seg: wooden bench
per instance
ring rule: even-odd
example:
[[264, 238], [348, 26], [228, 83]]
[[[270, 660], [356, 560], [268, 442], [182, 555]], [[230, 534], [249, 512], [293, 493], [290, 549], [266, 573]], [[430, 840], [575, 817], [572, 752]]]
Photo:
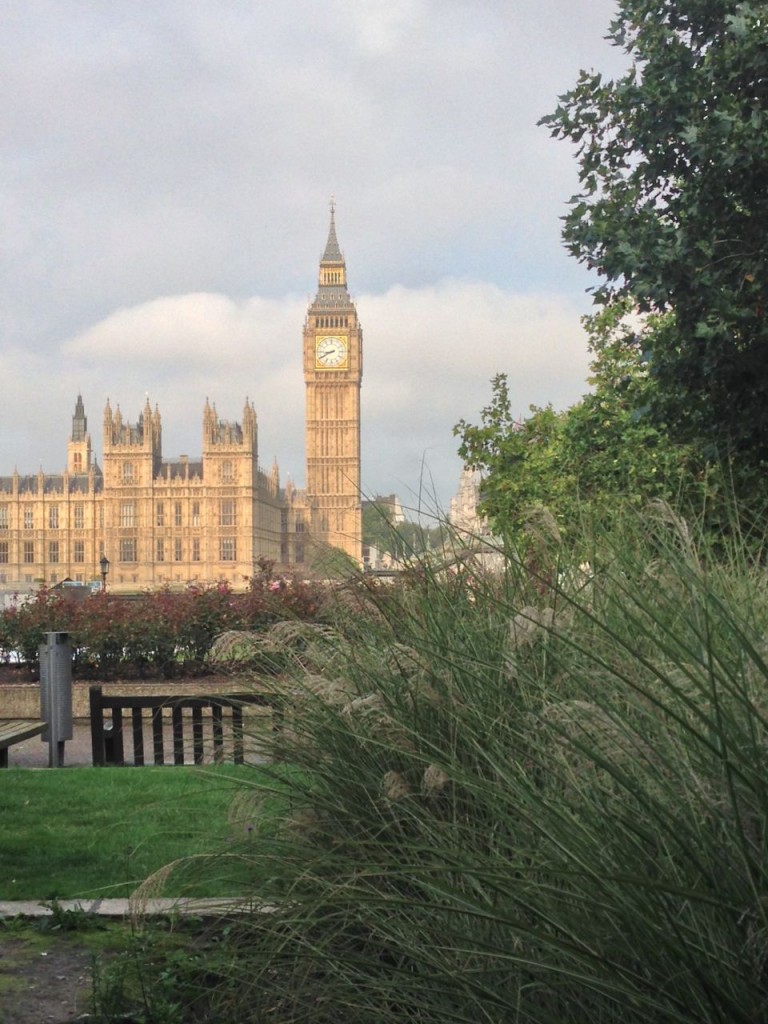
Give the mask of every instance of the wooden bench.
[[271, 711], [273, 728], [281, 728], [282, 712], [274, 697], [253, 693], [179, 696], [175, 695], [131, 696], [104, 695], [101, 686], [94, 685], [89, 688], [92, 753], [93, 765], [146, 765], [148, 749], [152, 751], [149, 763], [182, 765], [186, 763], [203, 764], [207, 755], [215, 762], [231, 758], [236, 763], [244, 763], [246, 735], [244, 713], [250, 707], [261, 707]]
[[47, 725], [45, 721], [30, 719], [0, 719], [0, 768], [8, 768], [8, 750], [13, 745], [40, 734], [46, 729]]

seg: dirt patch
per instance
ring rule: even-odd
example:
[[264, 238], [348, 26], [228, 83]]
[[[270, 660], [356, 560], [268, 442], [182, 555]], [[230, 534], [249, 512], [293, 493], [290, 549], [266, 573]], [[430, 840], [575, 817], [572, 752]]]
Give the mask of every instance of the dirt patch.
[[5, 1024], [67, 1024], [85, 1017], [90, 1010], [93, 952], [74, 935], [49, 933], [37, 934], [29, 928], [17, 935], [4, 929], [0, 930], [0, 1023]]

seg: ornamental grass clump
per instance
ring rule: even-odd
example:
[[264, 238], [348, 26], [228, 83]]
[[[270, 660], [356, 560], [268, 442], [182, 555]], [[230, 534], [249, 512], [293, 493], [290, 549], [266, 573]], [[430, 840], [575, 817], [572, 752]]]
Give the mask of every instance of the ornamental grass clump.
[[[585, 538], [568, 553], [552, 536], [533, 570], [518, 553], [506, 551], [500, 573], [471, 555], [415, 564], [402, 582], [387, 586], [360, 579], [356, 615], [339, 614], [334, 636], [309, 638], [290, 679], [291, 727], [273, 740], [286, 814], [256, 834], [240, 856], [253, 859], [254, 888], [245, 897], [271, 906], [236, 923], [239, 953], [220, 982], [223, 1020], [363, 1024], [396, 1021], [573, 1024], [735, 1024], [768, 1020], [768, 592], [761, 562], [710, 551], [691, 525], [651, 513], [630, 534]], [[332, 700], [317, 683], [331, 664]]]

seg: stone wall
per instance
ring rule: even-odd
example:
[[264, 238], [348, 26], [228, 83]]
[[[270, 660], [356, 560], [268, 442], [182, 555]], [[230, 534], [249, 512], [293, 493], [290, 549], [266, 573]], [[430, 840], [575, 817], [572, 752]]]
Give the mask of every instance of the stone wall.
[[[100, 684], [105, 694], [126, 695], [182, 695], [224, 693], [241, 691], [250, 688], [251, 680], [217, 676], [189, 679], [147, 682], [129, 681], [117, 681]], [[0, 718], [30, 718], [35, 719], [40, 717], [40, 683], [0, 684]], [[89, 719], [89, 687], [95, 684], [91, 681], [73, 681], [73, 718], [78, 719]]]

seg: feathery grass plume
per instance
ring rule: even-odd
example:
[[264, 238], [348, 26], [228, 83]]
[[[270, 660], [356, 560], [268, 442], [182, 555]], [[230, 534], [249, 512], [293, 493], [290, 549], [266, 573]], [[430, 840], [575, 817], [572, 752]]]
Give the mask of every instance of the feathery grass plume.
[[300, 678], [301, 688], [325, 702], [331, 704], [345, 705], [354, 699], [354, 685], [350, 680], [341, 678], [328, 678], [314, 672], [307, 672]]
[[546, 506], [535, 506], [528, 511], [523, 531], [539, 546], [561, 545], [562, 541], [561, 533], [554, 516]]
[[388, 711], [386, 703], [381, 693], [371, 693], [348, 700], [341, 708], [341, 715], [351, 722], [351, 727], [362, 736], [366, 736], [373, 742], [402, 751], [415, 752], [416, 746], [413, 736], [413, 730], [403, 721]]
[[307, 839], [311, 839], [318, 830], [321, 823], [320, 818], [317, 812], [311, 808], [305, 808], [300, 810], [295, 811], [284, 818], [281, 823], [281, 830], [285, 835], [297, 834], [302, 836]]
[[568, 757], [581, 763], [609, 762], [613, 765], [641, 758], [652, 760], [656, 757], [654, 748], [636, 730], [626, 715], [584, 699], [571, 699], [546, 705], [542, 709], [540, 722], [553, 728], [561, 748], [565, 748]]
[[359, 696], [354, 698], [343, 706], [342, 713], [345, 717], [364, 716], [373, 713], [377, 715], [386, 707], [384, 699], [381, 693], [374, 692]]
[[[307, 665], [291, 664], [283, 687], [301, 692], [293, 713], [296, 735], [271, 740], [284, 760], [271, 768], [285, 803], [281, 821], [296, 815], [300, 824], [256, 833], [240, 857], [253, 866], [250, 893], [275, 906], [275, 913], [242, 918], [223, 1019], [248, 1024], [270, 1019], [312, 1020], [313, 1024], [389, 1024], [400, 1019], [427, 1024], [726, 1024], [752, 1024], [766, 1017], [768, 908], [768, 697], [764, 639], [768, 634], [768, 590], [763, 569], [704, 543], [689, 526], [690, 550], [680, 543], [679, 522], [616, 519], [608, 532], [568, 538], [570, 552], [557, 552], [564, 580], [588, 558], [594, 574], [588, 588], [555, 583], [544, 598], [531, 587], [525, 566], [512, 556], [501, 575], [487, 578], [420, 559], [401, 581], [365, 592], [376, 613], [337, 611], [330, 672], [310, 671], [350, 684], [345, 703], [328, 700], [319, 681], [303, 687]], [[663, 585], [645, 570], [654, 559], [670, 577]], [[509, 659], [514, 659], [515, 686], [508, 685]]]
[[183, 866], [187, 866], [188, 862], [186, 858], [180, 858], [170, 862], [151, 874], [138, 885], [129, 898], [128, 905], [129, 916], [134, 928], [138, 928], [146, 917], [148, 907], [151, 901], [164, 895], [169, 877]]
[[245, 826], [256, 826], [262, 818], [267, 796], [263, 790], [249, 787], [241, 787], [235, 789], [230, 801], [227, 818], [230, 833], [240, 834]]
[[216, 637], [207, 655], [207, 661], [221, 671], [235, 669], [239, 670], [261, 654], [261, 634], [253, 631], [235, 630], [228, 630]]
[[512, 650], [531, 645], [539, 637], [545, 635], [547, 631], [551, 630], [555, 620], [555, 613], [553, 609], [548, 607], [542, 609], [531, 606], [527, 606], [514, 616], [509, 625], [509, 645]]
[[665, 499], [654, 499], [648, 503], [648, 513], [662, 524], [672, 528], [672, 533], [681, 551], [696, 569], [701, 569], [697, 548], [694, 542], [689, 524]]
[[424, 771], [421, 782], [421, 794], [427, 798], [436, 796], [445, 790], [450, 785], [450, 777], [441, 767], [435, 764], [430, 764]]
[[381, 780], [381, 790], [384, 797], [388, 802], [393, 803], [403, 799], [411, 794], [411, 789], [405, 777], [399, 772], [390, 770], [384, 774]]

